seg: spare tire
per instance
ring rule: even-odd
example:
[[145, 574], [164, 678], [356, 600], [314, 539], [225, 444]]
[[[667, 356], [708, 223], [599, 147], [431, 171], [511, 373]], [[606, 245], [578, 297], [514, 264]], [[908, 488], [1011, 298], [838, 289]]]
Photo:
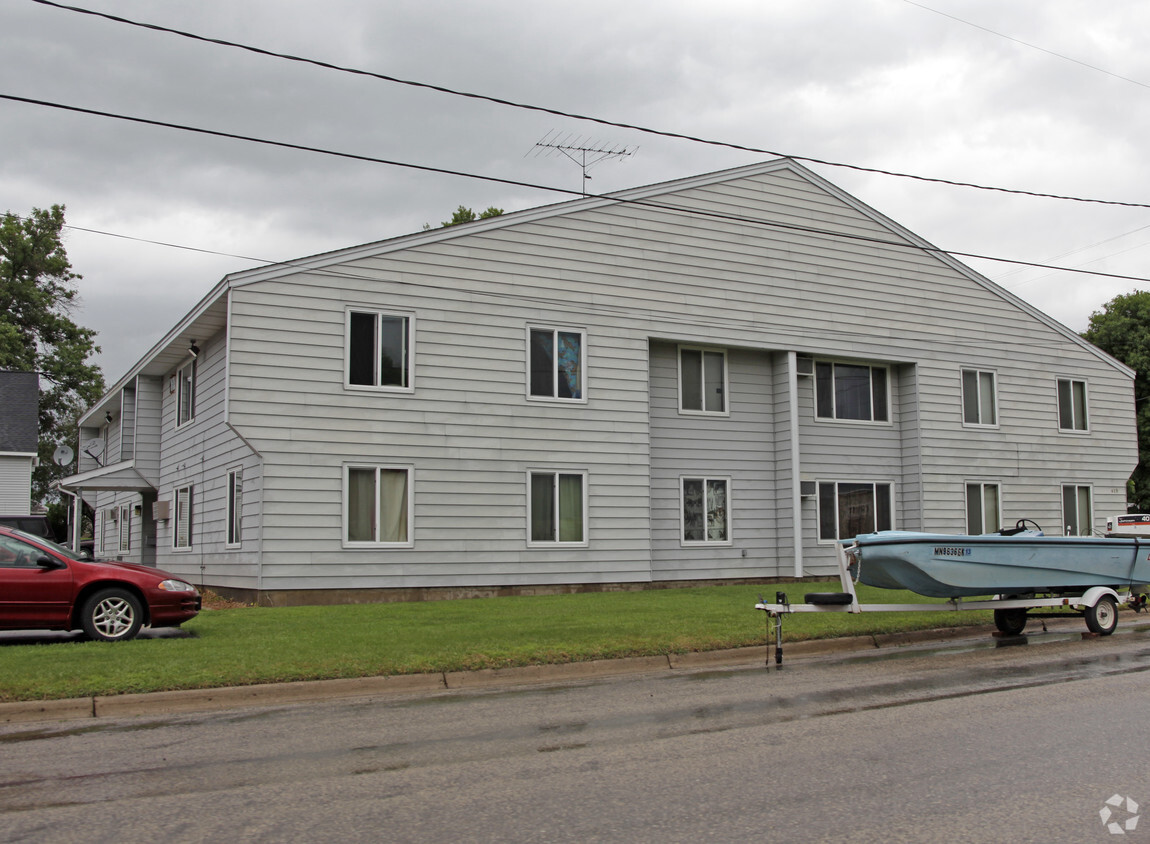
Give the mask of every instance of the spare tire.
[[850, 605], [853, 601], [853, 597], [850, 593], [842, 592], [827, 592], [825, 593], [809, 593], [805, 594], [804, 599], [806, 603], [818, 605]]

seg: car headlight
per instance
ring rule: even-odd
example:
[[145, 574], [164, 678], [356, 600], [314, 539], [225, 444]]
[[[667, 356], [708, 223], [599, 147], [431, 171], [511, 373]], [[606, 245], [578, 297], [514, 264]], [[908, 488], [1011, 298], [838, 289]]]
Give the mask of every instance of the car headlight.
[[196, 592], [195, 587], [188, 583], [173, 579], [169, 579], [161, 582], [157, 587], [162, 590], [177, 592]]

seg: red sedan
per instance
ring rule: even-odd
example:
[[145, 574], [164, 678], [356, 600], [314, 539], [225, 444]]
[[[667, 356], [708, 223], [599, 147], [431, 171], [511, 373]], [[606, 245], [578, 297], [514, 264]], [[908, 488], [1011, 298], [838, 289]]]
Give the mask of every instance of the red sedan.
[[121, 641], [134, 638], [143, 626], [160, 627], [177, 626], [194, 617], [201, 608], [201, 596], [193, 585], [162, 570], [136, 564], [84, 561], [67, 549], [46, 540], [12, 528], [0, 527], [0, 630], [82, 630], [89, 638], [108, 641]]

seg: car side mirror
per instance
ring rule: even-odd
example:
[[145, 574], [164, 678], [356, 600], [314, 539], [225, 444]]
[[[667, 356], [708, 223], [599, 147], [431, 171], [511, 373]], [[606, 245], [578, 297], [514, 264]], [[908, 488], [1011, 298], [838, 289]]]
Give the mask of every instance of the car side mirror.
[[65, 568], [66, 564], [57, 558], [47, 555], [41, 555], [36, 561], [37, 566], [49, 570]]

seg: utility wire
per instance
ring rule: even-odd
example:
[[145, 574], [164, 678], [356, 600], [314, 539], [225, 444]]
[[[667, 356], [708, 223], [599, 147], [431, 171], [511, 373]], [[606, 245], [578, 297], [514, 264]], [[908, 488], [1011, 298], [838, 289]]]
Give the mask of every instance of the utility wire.
[[878, 245], [919, 251], [935, 255], [977, 259], [1022, 266], [1149, 283], [1150, 278], [1100, 272], [950, 250], [923, 244], [852, 233], [826, 230], [811, 227], [675, 205], [657, 201], [622, 197], [615, 195], [585, 195], [580, 191], [399, 161], [244, 135], [131, 116], [0, 93], [0, 99], [159, 127], [355, 160], [454, 176], [570, 195], [578, 197], [639, 206], [672, 213], [802, 233], [831, 239], [859, 241]]
[[324, 61], [269, 50], [228, 40], [204, 36], [156, 24], [142, 22], [119, 16], [46, 0], [31, 0], [41, 5], [106, 19], [113, 22], [171, 34], [194, 40], [247, 51], [259, 55], [312, 65], [326, 69], [488, 102], [495, 104], [630, 130], [652, 135], [827, 166], [930, 183], [1039, 198], [1126, 207], [1147, 208], [1148, 204], [1080, 197], [1007, 188], [919, 175], [809, 157], [656, 129], [514, 101], [487, 95], [462, 91], [434, 84], [409, 80], [385, 74], [339, 65]]

